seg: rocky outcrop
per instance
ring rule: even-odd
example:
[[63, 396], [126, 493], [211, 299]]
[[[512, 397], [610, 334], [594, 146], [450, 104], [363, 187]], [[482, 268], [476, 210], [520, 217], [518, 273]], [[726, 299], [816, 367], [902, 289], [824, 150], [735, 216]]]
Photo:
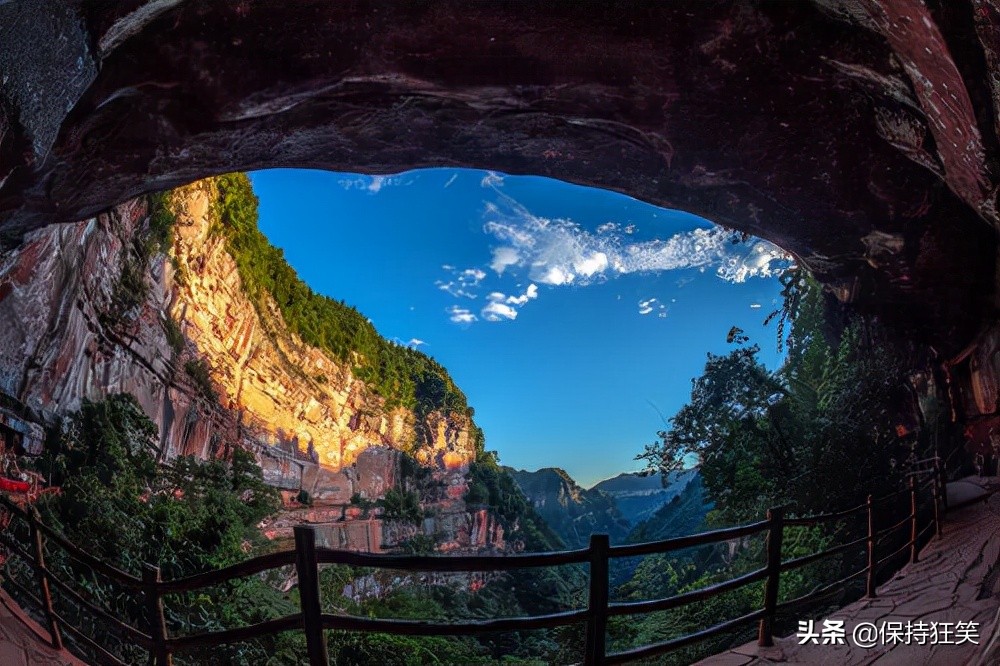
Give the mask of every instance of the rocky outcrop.
[[[230, 446], [253, 449], [269, 483], [286, 490], [288, 512], [267, 530], [274, 537], [284, 536], [296, 522], [324, 523], [329, 543], [360, 550], [391, 548], [421, 532], [434, 536], [444, 549], [504, 548], [502, 529], [489, 517], [465, 511], [466, 474], [476, 452], [471, 420], [466, 414], [431, 412], [421, 417], [388, 402], [353, 375], [352, 367], [305, 343], [289, 331], [272, 301], [249, 302], [223, 238], [211, 232], [215, 186], [210, 179], [182, 189], [168, 199], [176, 215], [172, 247], [156, 249], [148, 242], [150, 220], [145, 199], [130, 201], [87, 221], [38, 228], [0, 257], [0, 317], [10, 324], [0, 329], [0, 419], [4, 437], [37, 452], [44, 437], [41, 427], [78, 408], [84, 399], [96, 400], [118, 391], [133, 394], [160, 430], [160, 459], [181, 455], [222, 456]], [[352, 507], [352, 497], [371, 503], [401, 484], [401, 455], [404, 450], [432, 471], [421, 498], [432, 517], [425, 525], [408, 528]], [[316, 508], [307, 509], [295, 503], [302, 489]], [[199, 379], [191, 364], [201, 364], [207, 373]]]
[[169, 271], [166, 279], [171, 297], [169, 315], [178, 323], [190, 349], [211, 368], [211, 378], [223, 406], [240, 414], [243, 430], [271, 443], [282, 443], [331, 469], [345, 469], [356, 463], [360, 454], [374, 445], [415, 452], [421, 463], [464, 471], [476, 454], [470, 435], [471, 420], [466, 415], [431, 412], [420, 430], [428, 435], [426, 441], [419, 441], [413, 412], [402, 407], [388, 407], [385, 400], [353, 375], [351, 365], [338, 361], [323, 351], [305, 344], [287, 328], [276, 306], [266, 295], [258, 305], [249, 301], [223, 235], [212, 232], [213, 215], [212, 204], [218, 195], [214, 181], [209, 179], [175, 191], [170, 201], [177, 218], [172, 256], [178, 269]]
[[[264, 317], [246, 297], [222, 238], [209, 235], [211, 197], [215, 195], [211, 180], [182, 189], [174, 198], [179, 216], [170, 258], [156, 253], [145, 259], [143, 300], [120, 312], [122, 270], [127, 262], [136, 263], [135, 241], [143, 235], [147, 219], [145, 201], [128, 202], [99, 217], [73, 224], [49, 226], [29, 234], [20, 247], [3, 255], [0, 265], [0, 315], [9, 325], [0, 330], [0, 391], [17, 399], [44, 420], [77, 408], [83, 398], [98, 399], [113, 392], [133, 393], [160, 428], [163, 457], [185, 454], [209, 457], [224, 443], [248, 442], [270, 453], [261, 457], [278, 486], [305, 482], [316, 491], [337, 493], [337, 500], [366, 489], [355, 482], [320, 489], [322, 475], [313, 462], [332, 472], [353, 468], [362, 452], [374, 446], [417, 451], [421, 462], [461, 473], [475, 456], [467, 415], [431, 413], [426, 418], [427, 441], [418, 441], [413, 413], [399, 407], [388, 409], [384, 400], [353, 376], [350, 368], [291, 335], [273, 305], [265, 303]], [[220, 404], [210, 401], [184, 369], [188, 361], [204, 359]], [[172, 349], [166, 329], [176, 324], [184, 338], [182, 348]], [[370, 474], [386, 476], [388, 464], [371, 466], [365, 465]]]
[[83, 399], [99, 399], [111, 393], [125, 392], [135, 395], [144, 409], [160, 426], [162, 455], [210, 451], [213, 441], [236, 436], [234, 419], [202, 401], [185, 376], [177, 371], [163, 326], [172, 298], [167, 277], [170, 267], [163, 255], [150, 259], [145, 282], [149, 290], [142, 303], [126, 312], [115, 312], [116, 291], [125, 258], [131, 254], [131, 242], [146, 224], [146, 201], [138, 200], [121, 205], [102, 215], [73, 224], [52, 225], [30, 233], [18, 249], [4, 253], [0, 259], [0, 319], [7, 323], [0, 331], [0, 391], [22, 403], [35, 421], [50, 422], [60, 414], [77, 409]]

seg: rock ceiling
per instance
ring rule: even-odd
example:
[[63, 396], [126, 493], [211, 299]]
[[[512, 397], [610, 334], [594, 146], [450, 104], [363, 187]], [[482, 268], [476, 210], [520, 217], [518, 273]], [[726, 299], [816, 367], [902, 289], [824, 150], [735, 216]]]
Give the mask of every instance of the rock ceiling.
[[230, 170], [290, 166], [383, 173], [445, 164], [535, 174], [616, 190], [770, 239], [798, 256], [841, 297], [907, 326], [945, 349], [959, 349], [993, 316], [1000, 163], [1000, 0], [776, 0], [571, 3], [442, 1], [423, 3], [261, 0], [76, 2], [13, 0], [0, 3], [0, 230], [6, 239], [43, 224], [80, 219], [142, 193]]

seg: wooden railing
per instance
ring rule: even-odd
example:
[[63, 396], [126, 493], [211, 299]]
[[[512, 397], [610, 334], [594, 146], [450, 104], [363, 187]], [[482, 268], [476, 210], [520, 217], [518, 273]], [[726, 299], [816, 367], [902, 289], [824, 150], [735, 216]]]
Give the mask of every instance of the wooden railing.
[[[0, 495], [0, 505], [29, 527], [30, 549], [17, 542], [9, 531], [0, 532], [0, 543], [34, 572], [37, 594], [10, 577], [5, 580], [44, 614], [53, 647], [61, 647], [63, 630], [92, 651], [102, 663], [125, 663], [54, 609], [52, 588], [131, 642], [147, 650], [155, 665], [171, 665], [173, 652], [195, 648], [208, 648], [290, 630], [304, 630], [310, 666], [328, 665], [325, 631], [351, 631], [430, 636], [452, 636], [550, 628], [586, 623], [584, 664], [619, 664], [660, 655], [758, 621], [758, 644], [772, 646], [776, 614], [792, 607], [822, 598], [865, 573], [867, 596], [876, 596], [876, 572], [908, 549], [910, 562], [917, 561], [920, 543], [927, 543], [930, 530], [941, 535], [940, 503], [944, 496], [944, 477], [935, 458], [931, 467], [910, 473], [908, 488], [841, 511], [802, 517], [786, 517], [784, 507], [771, 508], [763, 521], [655, 542], [610, 547], [608, 535], [594, 534], [585, 550], [502, 556], [409, 556], [368, 554], [317, 547], [313, 526], [295, 526], [295, 550], [267, 554], [221, 569], [169, 581], [161, 580], [159, 568], [145, 564], [141, 579], [110, 565], [77, 548], [62, 535], [41, 523], [32, 509], [25, 510]], [[589, 591], [587, 607], [543, 615], [447, 623], [394, 619], [378, 619], [323, 613], [320, 602], [319, 565], [346, 565], [418, 572], [473, 572], [588, 564]], [[762, 568], [716, 584], [663, 599], [612, 603], [609, 597], [609, 568], [611, 559], [663, 553], [704, 545], [741, 540], [766, 532], [766, 563]], [[194, 591], [292, 564], [296, 568], [301, 612], [243, 627], [188, 636], [170, 636], [164, 617], [163, 595]], [[763, 608], [678, 638], [608, 655], [606, 640], [608, 618], [663, 611], [702, 601], [760, 581], [764, 583]], [[143, 598], [148, 632], [132, 626], [87, 599], [45, 565], [46, 539], [80, 563]], [[866, 567], [795, 599], [778, 603], [781, 574], [861, 546], [866, 545]], [[782, 561], [782, 541], [786, 528], [813, 526], [863, 515], [868, 518], [865, 536], [807, 555]], [[878, 508], [909, 493], [910, 514], [895, 524], [879, 530], [875, 527]], [[879, 547], [897, 531], [909, 526], [909, 539], [892, 553], [879, 557]], [[929, 488], [933, 508], [925, 526], [919, 526], [919, 494]]]

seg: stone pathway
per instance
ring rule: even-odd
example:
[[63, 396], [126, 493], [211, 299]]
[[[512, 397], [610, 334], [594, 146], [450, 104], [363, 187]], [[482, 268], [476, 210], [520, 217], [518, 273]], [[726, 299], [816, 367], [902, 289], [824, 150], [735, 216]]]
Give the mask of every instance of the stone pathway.
[[84, 662], [75, 657], [65, 650], [58, 651], [50, 648], [48, 634], [32, 620], [4, 593], [0, 591], [0, 663], [4, 666], [87, 666]]
[[[946, 516], [942, 539], [930, 541], [921, 553], [918, 563], [905, 567], [877, 590], [877, 598], [860, 600], [830, 615], [829, 619], [844, 621], [847, 639], [844, 645], [799, 644], [797, 636], [775, 639], [775, 648], [760, 648], [751, 643], [699, 662], [697, 666], [762, 666], [766, 664], [804, 664], [822, 666], [952, 666], [965, 665], [984, 666], [1000, 664], [1000, 538], [1000, 497], [998, 493], [987, 500], [958, 509]], [[867, 649], [856, 646], [850, 639], [855, 627], [864, 622], [880, 626], [885, 622], [916, 623], [943, 623], [978, 622], [978, 644], [966, 642], [960, 645], [879, 644]], [[949, 486], [949, 499], [960, 501], [983, 495], [997, 479], [970, 478]], [[816, 631], [822, 629], [822, 621], [816, 620]]]

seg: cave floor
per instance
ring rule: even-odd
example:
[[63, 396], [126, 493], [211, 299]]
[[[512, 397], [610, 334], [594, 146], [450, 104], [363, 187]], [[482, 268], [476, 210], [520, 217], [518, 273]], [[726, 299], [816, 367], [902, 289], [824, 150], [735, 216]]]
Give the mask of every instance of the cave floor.
[[0, 592], [0, 665], [9, 666], [86, 666], [84, 662], [75, 657], [66, 650], [56, 650], [50, 647], [47, 633], [24, 613], [5, 593]]
[[[916, 666], [956, 666], [962, 664], [984, 666], [1000, 663], [1000, 533], [1000, 495], [994, 494], [987, 499], [949, 512], [944, 520], [942, 537], [931, 541], [921, 552], [917, 563], [907, 565], [877, 589], [877, 598], [860, 600], [831, 614], [827, 619], [844, 621], [846, 641], [841, 645], [801, 644], [797, 635], [776, 639], [774, 648], [758, 648], [754, 642], [700, 661], [697, 666], [761, 666], [765, 664]], [[889, 621], [916, 626], [919, 621], [929, 623], [978, 623], [978, 643], [942, 644], [946, 639], [939, 639], [936, 645], [931, 644], [932, 635], [917, 631], [926, 636], [922, 646], [914, 639], [886, 644], [876, 638], [874, 648], [861, 648], [852, 641], [853, 628], [863, 623], [871, 623], [878, 627]], [[963, 481], [987, 488], [997, 480], [972, 478]], [[823, 621], [816, 620], [814, 632], [822, 631]]]

